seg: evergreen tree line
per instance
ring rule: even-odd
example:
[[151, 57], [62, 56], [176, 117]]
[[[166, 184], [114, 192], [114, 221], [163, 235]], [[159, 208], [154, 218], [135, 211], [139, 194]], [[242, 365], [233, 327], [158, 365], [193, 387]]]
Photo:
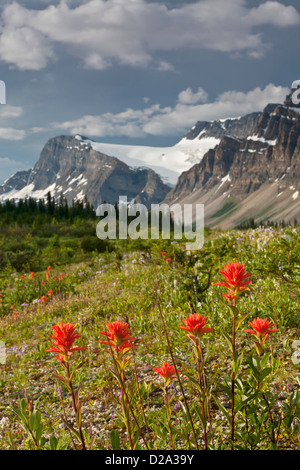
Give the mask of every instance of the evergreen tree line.
[[49, 191], [45, 199], [40, 199], [38, 200], [31, 197], [23, 199], [17, 201], [12, 199], [0, 202], [0, 224], [3, 226], [16, 223], [18, 225], [34, 225], [39, 226], [45, 223], [49, 223], [54, 220], [61, 221], [65, 221], [71, 223], [77, 219], [96, 219], [96, 213], [92, 205], [88, 202], [87, 198], [81, 201], [73, 201], [69, 206], [67, 199], [62, 195], [57, 199], [54, 198]]
[[[250, 219], [244, 222], [237, 225], [236, 229], [241, 230], [253, 229], [261, 227], [267, 228], [268, 227], [279, 228], [283, 228], [287, 226], [290, 226], [292, 224], [288, 224], [283, 220], [276, 222], [272, 221], [262, 222], [255, 222], [254, 218], [250, 218]], [[295, 218], [293, 226], [297, 227], [298, 226], [298, 222]]]

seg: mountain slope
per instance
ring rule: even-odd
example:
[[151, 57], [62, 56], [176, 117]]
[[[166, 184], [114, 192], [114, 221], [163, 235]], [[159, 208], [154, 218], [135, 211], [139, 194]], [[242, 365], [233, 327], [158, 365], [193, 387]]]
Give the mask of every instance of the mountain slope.
[[158, 203], [164, 198], [170, 189], [153, 170], [146, 168], [132, 168], [116, 158], [108, 156], [93, 149], [90, 143], [78, 136], [59, 136], [49, 140], [42, 151], [39, 159], [32, 170], [18, 173], [6, 181], [0, 188], [0, 199], [4, 200], [12, 198], [17, 199], [28, 197], [43, 198], [50, 191], [53, 196], [57, 198], [62, 194], [70, 202], [74, 200], [81, 200], [86, 196], [90, 203], [95, 207], [105, 201], [113, 204], [119, 201], [119, 196], [127, 196], [128, 201], [134, 200], [143, 203], [148, 207], [151, 203]]
[[[257, 221], [277, 221], [283, 219], [288, 222], [300, 221], [300, 185], [300, 105], [293, 104], [294, 89], [282, 104], [269, 104], [263, 111], [238, 117], [212, 121], [200, 121], [173, 147], [151, 147], [107, 144], [90, 140], [80, 136], [61, 136], [50, 139], [43, 149], [39, 160], [33, 169], [16, 173], [0, 187], [0, 199], [32, 197], [44, 197], [49, 190], [58, 198], [62, 193], [69, 201], [87, 198], [95, 206], [104, 201], [115, 203], [122, 196], [127, 196], [128, 201], [135, 200], [149, 206], [153, 203], [203, 203], [205, 207], [205, 224], [212, 227], [231, 228], [253, 217]], [[175, 184], [172, 190], [166, 182]]]
[[279, 220], [285, 219], [286, 223], [300, 220], [300, 120], [299, 108], [280, 105], [270, 105], [260, 115], [253, 131], [243, 138], [239, 138], [228, 135], [223, 136], [219, 144], [213, 149], [209, 150], [200, 162], [181, 175], [176, 185], [168, 194], [165, 203], [203, 203], [205, 207], [205, 224], [212, 227], [230, 228], [253, 217], [256, 221]]
[[210, 121], [199, 121], [178, 143], [171, 147], [155, 147], [123, 145], [102, 143], [89, 141], [93, 148], [98, 151], [114, 156], [132, 166], [141, 166], [145, 165], [153, 169], [161, 176], [164, 181], [172, 184], [176, 184], [178, 178], [181, 173], [191, 168], [195, 163], [199, 163], [207, 151], [214, 148], [219, 144], [222, 137], [229, 133], [237, 137], [244, 137], [253, 131], [262, 113], [257, 112], [238, 118], [231, 118], [209, 122]]
[[[108, 202], [119, 194], [124, 195], [128, 193], [128, 197], [148, 203], [161, 201], [170, 189], [177, 181], [181, 173], [191, 168], [195, 163], [199, 163], [208, 150], [215, 148], [220, 142], [221, 138], [229, 132], [238, 136], [244, 136], [254, 128], [261, 113], [253, 113], [239, 118], [231, 118], [209, 122], [199, 122], [175, 145], [171, 147], [156, 147], [121, 145], [96, 142], [81, 136], [60, 136], [50, 140], [45, 146], [37, 163], [32, 170], [18, 172], [0, 186], [0, 199], [14, 198], [19, 199], [28, 196], [32, 196], [37, 198], [44, 197], [48, 191], [54, 192], [55, 197], [62, 192], [68, 200], [81, 198], [85, 195], [89, 198], [91, 203], [96, 204], [99, 199], [96, 195], [99, 187], [101, 187], [101, 194]], [[134, 176], [138, 170], [139, 177], [139, 184], [136, 188]], [[148, 179], [146, 190], [139, 188], [140, 183], [146, 185], [146, 174]], [[95, 179], [95, 171], [99, 177]], [[108, 169], [114, 168], [113, 172]], [[85, 174], [87, 170], [89, 177]], [[166, 188], [163, 183], [168, 184]], [[92, 166], [93, 170], [89, 171]]]

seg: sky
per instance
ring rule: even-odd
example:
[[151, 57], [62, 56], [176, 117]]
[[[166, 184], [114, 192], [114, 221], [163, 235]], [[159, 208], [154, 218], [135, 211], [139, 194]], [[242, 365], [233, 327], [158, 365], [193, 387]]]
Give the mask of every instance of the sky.
[[262, 111], [267, 103], [282, 103], [293, 81], [299, 79], [300, 3], [295, 0], [268, 1], [248, 0], [59, 0], [51, 2], [47, 0], [2, 0], [0, 10], [0, 79], [6, 84], [6, 104], [0, 104], [0, 183], [18, 170], [29, 169], [36, 163], [43, 147], [49, 138], [63, 134], [80, 134], [100, 142], [119, 144], [165, 146], [175, 145], [196, 122], [240, 116], [255, 111]]

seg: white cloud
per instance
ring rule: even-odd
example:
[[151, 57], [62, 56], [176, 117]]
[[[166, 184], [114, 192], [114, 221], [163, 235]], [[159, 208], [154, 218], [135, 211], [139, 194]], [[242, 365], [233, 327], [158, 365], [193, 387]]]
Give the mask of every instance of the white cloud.
[[9, 140], [18, 141], [24, 139], [26, 136], [26, 131], [21, 129], [17, 129], [10, 126], [10, 120], [20, 117], [23, 113], [23, 108], [19, 106], [15, 106], [6, 104], [7, 105], [0, 105], [0, 140]]
[[249, 8], [244, 0], [226, 0], [226, 8], [223, 0], [200, 0], [195, 3], [169, 8], [162, 2], [154, 2], [143, 0], [87, 0], [75, 3], [63, 0], [59, 3], [40, 10], [25, 8], [15, 1], [3, 8], [1, 21], [0, 52], [0, 59], [23, 70], [39, 70], [45, 67], [49, 61], [54, 60], [56, 47], [71, 53], [82, 61], [85, 67], [100, 70], [115, 64], [124, 64], [136, 67], [152, 66], [162, 71], [172, 70], [173, 65], [159, 57], [159, 52], [207, 49], [232, 54], [247, 54], [251, 57], [261, 57], [268, 49], [269, 45], [263, 42], [261, 34], [257, 27], [268, 24], [277, 27], [291, 27], [300, 23], [300, 15], [294, 7], [284, 5], [277, 1], [263, 3], [255, 8]]
[[1, 105], [0, 108], [0, 121], [9, 118], [20, 117], [23, 113], [23, 108], [19, 106], [15, 106], [6, 104], [7, 105]]
[[24, 130], [16, 129], [8, 127], [0, 127], [0, 139], [15, 141], [21, 140], [25, 138], [26, 137], [26, 133]]
[[201, 88], [198, 88], [198, 90], [195, 94], [191, 89], [192, 88], [188, 88], [179, 93], [178, 98], [178, 102], [184, 104], [195, 104], [199, 102], [206, 102], [208, 97], [207, 93]]
[[288, 88], [269, 84], [263, 89], [258, 87], [248, 92], [230, 91], [220, 94], [214, 102], [198, 104], [196, 100], [207, 99], [205, 91], [200, 88], [195, 93], [189, 88], [179, 93], [177, 101], [174, 107], [162, 107], [158, 104], [140, 110], [128, 109], [118, 114], [107, 113], [97, 116], [86, 115], [76, 120], [52, 124], [53, 128], [68, 131], [73, 134], [102, 137], [107, 136], [117, 136], [140, 137], [148, 135], [165, 135], [176, 134], [185, 132], [199, 120], [207, 121], [231, 117], [235, 117], [262, 110], [269, 103], [282, 103], [289, 92]]
[[3, 31], [0, 37], [0, 58], [4, 61], [12, 64], [22, 70], [39, 70], [45, 67], [48, 59], [53, 57], [53, 52], [50, 43], [42, 34], [31, 27], [25, 26], [14, 28], [9, 24]]
[[266, 24], [271, 24], [279, 27], [294, 26], [300, 24], [300, 16], [296, 9], [292, 6], [285, 6], [276, 1], [268, 1], [260, 5], [256, 8], [251, 9], [246, 18], [249, 23], [256, 26]]

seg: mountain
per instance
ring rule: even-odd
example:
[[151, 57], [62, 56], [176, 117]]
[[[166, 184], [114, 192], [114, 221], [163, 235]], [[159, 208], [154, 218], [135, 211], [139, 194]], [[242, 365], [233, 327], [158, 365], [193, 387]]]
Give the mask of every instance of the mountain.
[[[262, 113], [247, 116], [227, 129], [228, 133], [222, 136], [218, 145], [206, 153], [201, 161], [180, 176], [177, 183], [168, 194], [163, 202], [170, 204], [174, 203], [185, 204], [204, 204], [205, 224], [211, 227], [231, 228], [252, 218], [257, 222], [266, 221], [278, 221], [282, 220], [293, 223], [295, 219], [300, 221], [300, 106], [292, 103], [290, 94], [283, 105], [269, 104]], [[244, 121], [247, 125], [241, 127], [239, 124]]]
[[80, 136], [58, 136], [49, 140], [44, 147], [37, 162], [32, 170], [18, 172], [6, 181], [0, 188], [0, 200], [13, 198], [17, 200], [27, 197], [44, 198], [49, 191], [56, 199], [62, 194], [70, 202], [74, 200], [81, 200], [86, 196], [89, 201], [95, 208], [104, 201], [113, 204], [119, 201], [119, 196], [126, 196], [129, 202], [133, 200], [144, 204], [148, 207], [153, 203], [159, 203], [166, 195], [170, 189], [151, 168], [133, 168], [118, 159], [94, 150], [90, 142]]
[[95, 207], [104, 201], [114, 203], [119, 200], [119, 196], [127, 196], [128, 201], [135, 200], [149, 206], [154, 203], [204, 204], [205, 224], [210, 227], [231, 228], [254, 217], [256, 222], [279, 221], [293, 222], [300, 219], [300, 105], [297, 98], [297, 89], [292, 89], [283, 104], [270, 104], [261, 112], [250, 113], [240, 117], [197, 122], [176, 145], [169, 147], [157, 147], [118, 145], [96, 142], [81, 136], [59, 136], [49, 140], [42, 151], [38, 161], [32, 170], [18, 172], [0, 186], [0, 200], [11, 198], [19, 199], [28, 196], [43, 198], [49, 191], [58, 198], [62, 193], [69, 201], [87, 198]]
[[229, 133], [240, 137], [244, 137], [255, 128], [261, 113], [257, 112], [238, 118], [229, 118], [210, 122], [206, 121], [197, 122], [195, 126], [174, 146], [167, 147], [134, 146], [128, 145], [110, 144], [90, 141], [92, 147], [96, 150], [116, 157], [131, 166], [141, 166], [145, 165], [151, 168], [159, 174], [166, 183], [175, 185], [181, 173], [188, 170], [196, 163], [200, 162], [207, 151], [216, 147], [220, 143], [221, 137]]
[[70, 201], [74, 199], [81, 199], [86, 195], [92, 204], [97, 205], [100, 200], [113, 201], [118, 200], [119, 195], [128, 195], [128, 200], [134, 199], [138, 202], [143, 202], [148, 205], [162, 201], [173, 185], [175, 185], [181, 173], [189, 169], [196, 163], [200, 162], [207, 151], [216, 147], [220, 142], [221, 138], [229, 132], [234, 132], [239, 136], [245, 136], [247, 131], [254, 128], [261, 113], [253, 113], [239, 118], [231, 118], [210, 122], [206, 121], [197, 123], [176, 145], [169, 147], [136, 146], [112, 144], [97, 142], [82, 136], [59, 136], [49, 140], [42, 151], [39, 160], [33, 169], [18, 172], [3, 183], [0, 187], [0, 200], [12, 198], [19, 199], [29, 196], [43, 199], [49, 190], [57, 197], [62, 194]]

